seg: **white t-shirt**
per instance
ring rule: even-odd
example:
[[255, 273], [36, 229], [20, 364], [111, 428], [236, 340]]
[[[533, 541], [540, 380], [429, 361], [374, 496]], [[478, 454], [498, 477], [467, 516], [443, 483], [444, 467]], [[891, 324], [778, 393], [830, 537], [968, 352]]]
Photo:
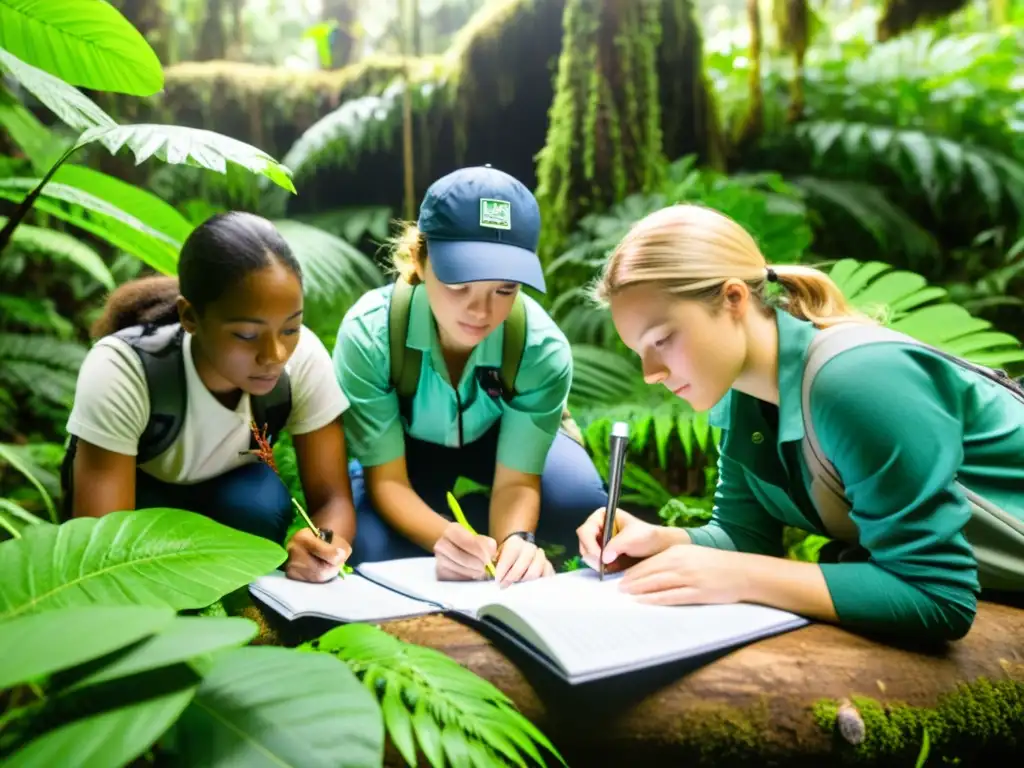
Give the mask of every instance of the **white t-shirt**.
[[[125, 342], [115, 337], [103, 337], [88, 353], [79, 372], [73, 406], [66, 430], [82, 440], [118, 454], [137, 456], [139, 440], [149, 419], [150, 405], [144, 370], [137, 353]], [[191, 335], [185, 332], [182, 345], [186, 384], [186, 414], [180, 431], [170, 448], [139, 467], [158, 480], [178, 484], [198, 483], [257, 460], [254, 456], [241, 454], [250, 448], [250, 396], [244, 392], [235, 410], [227, 409], [206, 387], [197, 374], [191, 352]], [[290, 377], [292, 404], [286, 428], [292, 434], [305, 434], [319, 429], [340, 416], [350, 405], [336, 380], [330, 355], [318, 337], [303, 325], [296, 348], [286, 367]]]

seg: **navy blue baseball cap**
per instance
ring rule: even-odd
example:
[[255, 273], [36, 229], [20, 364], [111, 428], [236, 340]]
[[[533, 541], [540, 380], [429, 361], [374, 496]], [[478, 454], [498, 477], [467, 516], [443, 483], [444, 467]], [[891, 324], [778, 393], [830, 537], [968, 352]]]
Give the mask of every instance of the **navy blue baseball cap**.
[[487, 281], [516, 282], [545, 293], [546, 286], [537, 250], [540, 233], [540, 215], [537, 201], [528, 188], [512, 176], [486, 165], [457, 170], [435, 181], [428, 189], [421, 205], [417, 225], [427, 242], [431, 267], [440, 281], [448, 284]]

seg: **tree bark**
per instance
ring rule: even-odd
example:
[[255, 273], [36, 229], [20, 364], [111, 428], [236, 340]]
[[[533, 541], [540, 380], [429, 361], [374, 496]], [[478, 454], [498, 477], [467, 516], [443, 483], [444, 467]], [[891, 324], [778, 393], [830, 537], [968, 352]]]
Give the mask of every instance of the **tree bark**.
[[[570, 765], [717, 766], [737, 764], [820, 766], [839, 760], [842, 764], [913, 765], [921, 744], [921, 723], [929, 726], [932, 764], [940, 764], [940, 756], [961, 758], [968, 765], [974, 760], [1005, 757], [1024, 748], [1024, 610], [983, 602], [970, 635], [943, 650], [898, 648], [825, 625], [814, 625], [743, 647], [687, 674], [679, 673], [646, 689], [629, 686], [628, 681], [611, 681], [600, 690], [589, 686], [572, 691], [554, 685], [542, 674], [525, 673], [477, 631], [448, 618], [433, 616], [384, 624], [383, 629], [402, 640], [438, 649], [496, 685], [552, 740]], [[844, 722], [861, 718], [866, 738], [858, 748], [845, 741], [836, 726], [836, 707], [849, 698], [858, 713], [844, 712]]]

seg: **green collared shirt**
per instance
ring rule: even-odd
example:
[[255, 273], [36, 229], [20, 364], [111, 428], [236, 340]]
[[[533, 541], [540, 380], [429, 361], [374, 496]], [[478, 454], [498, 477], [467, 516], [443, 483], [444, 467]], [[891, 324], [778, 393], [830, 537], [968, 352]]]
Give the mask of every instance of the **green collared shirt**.
[[572, 377], [572, 358], [568, 340], [539, 304], [526, 294], [526, 344], [516, 382], [516, 396], [508, 402], [494, 399], [483, 390], [474, 372], [479, 367], [500, 368], [504, 327], [499, 327], [473, 349], [458, 385], [458, 395], [450, 382], [437, 336], [435, 323], [424, 289], [414, 293], [409, 316], [408, 347], [422, 350], [422, 368], [411, 410], [413, 423], [406, 425], [400, 414], [398, 399], [390, 384], [388, 313], [392, 284], [367, 292], [349, 311], [341, 323], [333, 356], [337, 378], [351, 404], [343, 419], [351, 455], [365, 466], [379, 466], [404, 455], [404, 433], [420, 440], [451, 447], [459, 446], [459, 405], [462, 409], [462, 438], [465, 445], [479, 439], [500, 419], [497, 461], [513, 470], [541, 475], [550, 446], [559, 428]]
[[[822, 367], [811, 390], [811, 415], [823, 450], [843, 479], [862, 547], [871, 556], [867, 561], [820, 565], [840, 621], [851, 626], [949, 638], [962, 637], [973, 622], [979, 591], [977, 563], [962, 529], [972, 513], [965, 498], [953, 487], [956, 479], [1013, 516], [1024, 519], [1024, 411], [1010, 393], [934, 353], [908, 344], [877, 344], [846, 350]], [[713, 519], [705, 526], [689, 531], [694, 544], [763, 554], [782, 555], [783, 525], [826, 534], [809, 494], [811, 476], [799, 449], [804, 433], [801, 392], [805, 355], [816, 328], [778, 309], [780, 403], [777, 409], [733, 389], [711, 410], [711, 423], [723, 429]]]

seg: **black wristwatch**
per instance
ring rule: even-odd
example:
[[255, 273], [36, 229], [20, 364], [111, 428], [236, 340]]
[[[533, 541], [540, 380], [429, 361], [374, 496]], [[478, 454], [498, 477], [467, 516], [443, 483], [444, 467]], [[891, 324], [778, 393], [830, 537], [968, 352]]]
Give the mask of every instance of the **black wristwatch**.
[[533, 533], [528, 531], [517, 531], [509, 534], [502, 540], [501, 544], [503, 544], [509, 539], [514, 536], [518, 536], [522, 538], [530, 544], [535, 544], [535, 537]]

